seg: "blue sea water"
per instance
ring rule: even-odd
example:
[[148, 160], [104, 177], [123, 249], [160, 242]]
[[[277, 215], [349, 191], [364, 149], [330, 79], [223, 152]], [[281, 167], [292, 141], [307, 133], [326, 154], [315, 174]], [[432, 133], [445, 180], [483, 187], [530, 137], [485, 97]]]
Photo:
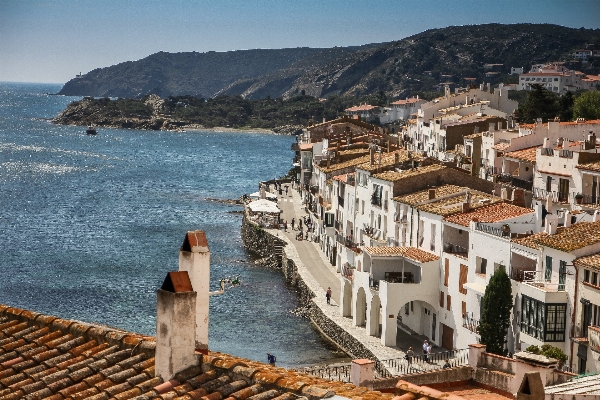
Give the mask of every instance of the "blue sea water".
[[276, 354], [279, 365], [291, 367], [333, 361], [340, 356], [319, 334], [309, 322], [288, 312], [298, 306], [296, 293], [284, 283], [281, 273], [254, 265], [241, 243], [239, 207], [206, 200], [207, 198], [232, 199], [257, 190], [257, 181], [283, 176], [290, 167], [292, 137], [252, 133], [222, 133], [203, 131], [181, 133], [100, 128], [97, 136], [86, 136], [84, 127], [52, 125], [47, 119], [56, 116], [70, 102], [79, 98], [47, 95], [59, 91], [60, 85], [0, 83], [0, 303], [66, 318], [99, 323], [141, 333], [155, 335], [156, 292], [168, 271], [178, 270], [178, 251], [187, 230], [206, 230], [211, 251], [211, 281], [215, 290], [219, 278], [240, 274], [243, 285], [210, 299], [209, 349], [265, 362], [267, 351]]

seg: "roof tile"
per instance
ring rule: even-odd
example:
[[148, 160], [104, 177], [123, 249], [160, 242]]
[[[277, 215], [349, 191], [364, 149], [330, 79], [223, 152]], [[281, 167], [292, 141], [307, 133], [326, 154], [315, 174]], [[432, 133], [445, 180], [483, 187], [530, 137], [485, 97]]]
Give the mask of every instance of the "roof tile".
[[246, 381], [242, 380], [236, 380], [238, 381], [231, 382], [217, 389], [223, 396], [224, 397], [226, 397], [235, 392], [244, 388], [248, 385]]
[[90, 388], [82, 391], [75, 394], [71, 395], [71, 399], [76, 400], [80, 400], [87, 399], [99, 393], [100, 392], [97, 388], [93, 387]]
[[[72, 342], [68, 342], [60, 346], [59, 347], [59, 351], [60, 350], [64, 352], [67, 350], [63, 350], [63, 346], [67, 347], [68, 343], [69, 345], [68, 348], [70, 348], [69, 352], [75, 356], [79, 356], [80, 354], [97, 346], [99, 344], [94, 340], [87, 342], [80, 345], [76, 347], [72, 348], [75, 345], [80, 344], [77, 342], [72, 343], [74, 344], [70, 344], [71, 343]], [[82, 339], [84, 338], [79, 337]]]
[[49, 328], [45, 327], [44, 328], [38, 329], [28, 334], [23, 337], [26, 341], [30, 342], [36, 339], [45, 335], [49, 332]]
[[121, 393], [117, 394], [114, 396], [116, 400], [126, 400], [131, 399], [142, 394], [142, 392], [139, 388], [135, 387], [133, 388], [128, 390]]
[[37, 391], [40, 390], [45, 387], [45, 386], [44, 382], [40, 381], [38, 381], [21, 387], [21, 389], [25, 394], [29, 394]]
[[153, 357], [132, 366], [138, 372], [150, 367], [154, 365], [155, 363], [155, 358]]
[[34, 342], [40, 345], [63, 336], [62, 332], [58, 331], [54, 331], [49, 333], [34, 340]]
[[475, 210], [463, 213], [461, 212], [444, 218], [449, 222], [468, 227], [471, 221], [490, 223], [500, 222], [506, 220], [529, 214], [533, 214], [534, 210], [532, 209], [521, 207], [507, 203], [497, 203], [482, 207]]
[[215, 370], [211, 370], [207, 372], [192, 378], [186, 381], [193, 386], [191, 387], [197, 388], [204, 384], [205, 383], [216, 378], [217, 377], [217, 373]]
[[63, 397], [67, 398], [74, 394], [81, 392], [90, 388], [89, 387], [85, 382], [79, 382], [67, 388], [60, 390], [59, 392]]
[[111, 396], [113, 396], [117, 394], [131, 389], [132, 387], [128, 382], [124, 382], [111, 387], [110, 387], [104, 390]]
[[68, 376], [64, 378], [56, 381], [47, 385], [47, 386], [51, 391], [55, 393], [70, 386], [74, 383]]
[[9, 360], [19, 357], [19, 354], [15, 351], [10, 351], [12, 352], [5, 353], [1, 355], [0, 356], [0, 363], [3, 363]]

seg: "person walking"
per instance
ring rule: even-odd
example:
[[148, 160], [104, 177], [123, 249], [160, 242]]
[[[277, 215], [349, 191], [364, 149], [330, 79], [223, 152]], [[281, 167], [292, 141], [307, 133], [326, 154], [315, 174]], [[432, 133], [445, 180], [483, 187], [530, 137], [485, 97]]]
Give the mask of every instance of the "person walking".
[[295, 220], [293, 217], [291, 220], [291, 225], [292, 231], [294, 230]]
[[327, 304], [330, 304], [330, 300], [332, 295], [332, 291], [330, 287], [329, 286], [326, 292], [326, 296]]
[[284, 232], [287, 232], [287, 222], [285, 219], [283, 223], [284, 228]]
[[412, 360], [414, 356], [414, 352], [413, 347], [409, 347], [409, 348], [406, 353], [406, 358], [409, 366], [410, 365], [412, 364]]
[[288, 194], [288, 184], [287, 186], [286, 184], [285, 189], [286, 197]]
[[424, 340], [423, 347], [423, 358], [424, 362], [428, 362], [428, 353], [430, 348], [427, 340]]
[[269, 353], [267, 353], [268, 363], [272, 365], [274, 365], [276, 361], [276, 359], [275, 355], [273, 355]]
[[302, 230], [302, 219], [299, 219], [298, 221], [299, 229]]

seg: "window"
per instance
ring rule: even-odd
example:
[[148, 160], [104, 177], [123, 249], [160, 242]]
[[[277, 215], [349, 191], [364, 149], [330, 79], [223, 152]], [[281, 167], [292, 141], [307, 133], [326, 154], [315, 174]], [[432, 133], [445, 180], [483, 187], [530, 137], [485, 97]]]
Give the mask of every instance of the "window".
[[445, 263], [444, 278], [444, 286], [448, 287], [449, 269], [449, 259], [445, 259]]
[[414, 305], [412, 300], [410, 303], [410, 308], [411, 312], [414, 312], [414, 307], [413, 307]]
[[559, 181], [559, 190], [558, 197], [559, 201], [566, 201], [568, 200], [569, 192], [569, 179], [564, 179], [560, 178]]
[[522, 296], [521, 327], [521, 331], [544, 342], [560, 342], [565, 340], [566, 314], [566, 304], [546, 304], [526, 296]]
[[552, 272], [552, 257], [550, 256], [546, 256], [545, 273], [545, 275], [544, 276], [546, 281], [550, 281], [551, 280]]
[[559, 280], [558, 291], [564, 291], [565, 289], [566, 268], [566, 261], [561, 260], [559, 263]]
[[435, 251], [435, 247], [436, 231], [436, 226], [433, 222], [431, 225], [431, 234], [430, 249], [433, 253]]
[[596, 272], [592, 272], [591, 279], [591, 284], [597, 286], [598, 284], [598, 273]]
[[589, 284], [590, 280], [590, 270], [586, 269], [584, 271], [584, 282], [588, 282]]
[[460, 266], [459, 287], [459, 292], [463, 294], [467, 294], [467, 289], [463, 287], [465, 286], [464, 285], [467, 281], [468, 270], [468, 266], [466, 265], [461, 264]]
[[443, 308], [444, 306], [444, 301], [445, 295], [443, 291], [441, 291], [440, 294], [440, 307]]
[[362, 209], [361, 214], [364, 215], [365, 206], [365, 202], [366, 201], [362, 200]]
[[477, 257], [476, 260], [477, 268], [475, 273], [485, 275], [486, 273], [487, 263], [487, 259], [479, 257]]
[[405, 306], [405, 315], [409, 315], [409, 303], [406, 303]]
[[381, 207], [382, 203], [382, 192], [383, 186], [375, 184], [373, 184], [373, 192], [371, 198], [371, 204]]
[[450, 311], [451, 309], [451, 297], [449, 294], [447, 297], [447, 310]]

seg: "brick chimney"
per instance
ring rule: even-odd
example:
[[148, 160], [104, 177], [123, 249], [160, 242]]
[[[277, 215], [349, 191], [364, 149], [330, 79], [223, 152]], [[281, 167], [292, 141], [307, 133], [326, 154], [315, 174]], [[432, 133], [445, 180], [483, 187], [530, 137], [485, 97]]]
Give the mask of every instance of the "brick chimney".
[[156, 346], [155, 355], [155, 374], [166, 382], [171, 379], [175, 374], [199, 363], [199, 359], [195, 352], [195, 324], [196, 318], [195, 314], [197, 293], [193, 291], [188, 271], [181, 272], [169, 272], [157, 294]]
[[435, 199], [436, 197], [436, 189], [434, 188], [430, 188], [428, 191], [428, 196], [429, 200]]
[[187, 271], [193, 289], [197, 294], [195, 305], [195, 349], [205, 353], [208, 351], [208, 333], [210, 274], [210, 252], [205, 232], [200, 230], [187, 232], [179, 253], [179, 271]]

